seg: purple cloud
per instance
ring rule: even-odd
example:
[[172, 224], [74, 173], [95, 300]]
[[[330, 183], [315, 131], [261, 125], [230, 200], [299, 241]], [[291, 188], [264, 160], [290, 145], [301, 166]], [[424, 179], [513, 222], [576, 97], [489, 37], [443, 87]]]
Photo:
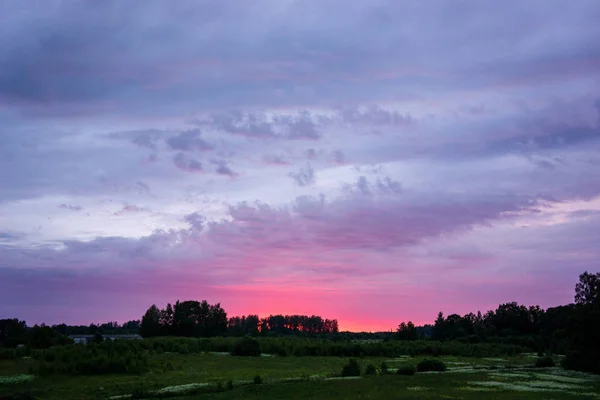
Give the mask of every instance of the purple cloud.
[[59, 207], [60, 208], [75, 211], [80, 211], [84, 208], [79, 205], [75, 204], [60, 204]]
[[141, 207], [134, 204], [127, 204], [123, 206], [123, 208], [113, 214], [116, 216], [119, 216], [127, 214], [145, 212], [149, 211], [147, 208]]
[[235, 177], [239, 175], [236, 173], [230, 168], [225, 160], [214, 160], [210, 162], [216, 166], [215, 172], [220, 175], [225, 175], [231, 177]]
[[172, 159], [176, 167], [184, 171], [189, 172], [200, 172], [204, 170], [201, 162], [198, 161], [192, 157], [185, 154], [181, 152], [174, 154]]
[[316, 180], [315, 174], [314, 170], [310, 164], [305, 164], [307, 165], [296, 172], [290, 172], [289, 175], [298, 186], [308, 186], [314, 184]]
[[275, 165], [286, 166], [291, 164], [283, 158], [283, 157], [275, 155], [267, 155], [263, 157], [263, 162], [267, 165]]
[[[498, 4], [478, 1], [356, 2], [337, 0], [171, 3], [148, 0], [133, 13], [126, 3], [47, 0], [34, 6], [0, 1], [2, 20], [0, 43], [0, 302], [3, 312], [40, 322], [43, 316], [68, 323], [91, 313], [113, 319], [107, 312], [127, 303], [121, 318], [138, 318], [148, 304], [173, 301], [175, 296], [196, 297], [199, 289], [232, 312], [283, 312], [330, 313], [352, 327], [394, 328], [400, 318], [429, 323], [438, 311], [463, 312], [515, 300], [554, 305], [569, 301], [577, 273], [597, 267], [600, 182], [599, 2], [580, 0], [566, 7], [558, 0]], [[76, 312], [71, 305], [85, 290], [88, 295]], [[123, 283], [136, 279], [136, 292]], [[309, 308], [327, 303], [327, 312]]]
[[200, 151], [198, 152], [206, 151], [215, 149], [213, 145], [204, 140], [200, 137], [201, 133], [199, 130], [189, 130], [180, 133], [167, 139], [166, 141], [170, 148], [174, 150], [185, 151]]

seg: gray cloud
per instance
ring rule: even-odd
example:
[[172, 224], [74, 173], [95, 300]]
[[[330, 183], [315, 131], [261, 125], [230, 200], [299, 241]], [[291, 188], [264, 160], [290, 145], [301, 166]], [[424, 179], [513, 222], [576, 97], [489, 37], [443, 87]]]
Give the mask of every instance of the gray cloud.
[[160, 137], [164, 135], [164, 132], [157, 130], [146, 130], [148, 131], [130, 132], [124, 133], [121, 135], [134, 135], [132, 142], [139, 147], [143, 147], [148, 148], [152, 150], [156, 150], [158, 141]]
[[60, 203], [59, 208], [61, 208], [74, 211], [80, 211], [84, 208], [83, 207], [77, 204], [61, 204]]
[[198, 161], [192, 157], [181, 152], [174, 154], [172, 159], [176, 167], [184, 171], [189, 172], [200, 172], [204, 170], [202, 163]]
[[24, 235], [15, 233], [5, 232], [0, 231], [0, 244], [5, 243], [15, 242], [24, 237]]
[[[280, 126], [284, 127], [284, 136], [292, 140], [297, 139], [305, 139], [314, 140], [318, 139], [322, 136], [318, 130], [318, 126], [308, 112], [304, 111], [295, 116], [290, 115], [280, 116], [275, 118], [275, 122]], [[322, 125], [324, 121], [320, 121]]]
[[220, 175], [225, 175], [231, 177], [235, 177], [239, 174], [236, 173], [230, 168], [225, 160], [214, 160], [210, 162], [216, 166], [215, 172]]
[[301, 282], [316, 270], [332, 272], [345, 284], [369, 271], [403, 274], [393, 283], [395, 292], [415, 273], [463, 279], [458, 264], [477, 263], [474, 276], [500, 271], [517, 275], [511, 263], [533, 274], [549, 265], [548, 277], [564, 284], [565, 273], [557, 266], [569, 256], [569, 271], [594, 265], [597, 198], [600, 194], [599, 29], [600, 5], [596, 0], [580, 0], [566, 7], [563, 1], [536, 0], [506, 4], [479, 1], [375, 2], [322, 1], [180, 2], [146, 1], [132, 13], [131, 4], [120, 1], [86, 2], [49, 0], [36, 3], [0, 2], [0, 78], [0, 226], [18, 226], [24, 234], [0, 232], [0, 304], [16, 303], [15, 286], [39, 294], [28, 305], [45, 304], [59, 292], [73, 294], [97, 278], [100, 286], [130, 293], [120, 281], [133, 276], [152, 295], [157, 287], [143, 280], [152, 278], [160, 282], [189, 282], [191, 276], [210, 279], [217, 270], [216, 285], [253, 281], [258, 275]]
[[345, 163], [345, 157], [344, 153], [340, 150], [339, 149], [334, 151], [331, 154], [332, 163], [341, 165]]
[[263, 162], [268, 165], [278, 165], [283, 166], [290, 165], [290, 163], [283, 158], [283, 157], [275, 155], [265, 155], [263, 158]]
[[196, 212], [184, 216], [184, 220], [194, 229], [200, 231], [202, 231], [206, 225], [206, 218], [200, 214]]
[[376, 128], [382, 126], [399, 127], [414, 125], [414, 119], [408, 114], [402, 114], [395, 110], [386, 110], [377, 105], [372, 105], [363, 110], [353, 108], [345, 109], [340, 112], [340, 117], [343, 122], [355, 126], [365, 125]]
[[[344, 1], [290, 3], [282, 4], [264, 0], [257, 6], [249, 4], [223, 5], [215, 3], [166, 5], [158, 1], [145, 2], [144, 10], [125, 19], [129, 6], [115, 2], [103, 2], [92, 7], [81, 3], [48, 1], [26, 10], [4, 1], [0, 12], [12, 18], [4, 24], [1, 47], [0, 97], [34, 115], [109, 113], [125, 115], [134, 113], [148, 115], [196, 107], [298, 104], [349, 101], [393, 94], [401, 98], [410, 98], [427, 93], [526, 83], [540, 84], [561, 79], [595, 75], [600, 57], [595, 45], [598, 33], [593, 26], [600, 9], [595, 1], [581, 0], [559, 16], [549, 11], [563, 3], [515, 3], [507, 6], [465, 3], [448, 7], [442, 2], [410, 4], [387, 0], [375, 4], [356, 4], [350, 11]], [[405, 123], [401, 117], [371, 112], [374, 120]], [[296, 129], [300, 137], [315, 137], [308, 125]], [[254, 23], [265, 11], [271, 16], [261, 25]], [[501, 17], [512, 22], [500, 27], [492, 22]], [[339, 16], [333, 27], [329, 15]], [[226, 23], [214, 26], [215, 19]]]
[[320, 125], [326, 123], [322, 119], [320, 120], [306, 111], [302, 111], [295, 114], [281, 114], [269, 119], [266, 114], [253, 112], [245, 113], [238, 111], [234, 111], [226, 114], [218, 114], [212, 115], [208, 121], [199, 121], [196, 123], [205, 126], [231, 134], [240, 135], [248, 138], [257, 139], [279, 138], [293, 140], [318, 140], [321, 136], [319, 129]]
[[204, 151], [213, 150], [215, 146], [201, 138], [201, 134], [200, 130], [195, 129], [182, 132], [178, 134], [167, 139], [166, 141], [170, 148], [174, 150], [185, 151], [197, 151], [201, 152]]
[[297, 185], [302, 187], [307, 186], [313, 185], [316, 181], [315, 172], [311, 165], [307, 163], [307, 165], [296, 172], [290, 172], [289, 175]]
[[119, 216], [127, 214], [145, 212], [151, 211], [147, 209], [148, 208], [138, 206], [134, 204], [126, 204], [118, 211], [114, 212], [114, 216]]
[[314, 148], [310, 148], [306, 150], [305, 149], [305, 154], [308, 159], [312, 159], [316, 158], [317, 154], [317, 152]]
[[391, 194], [399, 194], [403, 192], [401, 183], [388, 177], [384, 177], [383, 179], [377, 178], [376, 182], [376, 186], [379, 191], [384, 193]]

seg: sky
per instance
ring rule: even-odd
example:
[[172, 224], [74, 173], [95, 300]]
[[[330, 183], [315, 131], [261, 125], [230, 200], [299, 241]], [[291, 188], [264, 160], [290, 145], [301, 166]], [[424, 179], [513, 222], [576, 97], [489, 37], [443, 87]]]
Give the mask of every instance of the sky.
[[338, 319], [341, 330], [393, 330], [400, 322], [431, 323], [440, 310], [446, 314], [485, 311], [507, 301], [547, 307], [571, 303], [579, 273], [600, 271], [600, 23], [600, 4], [597, 0], [465, 1], [336, 0], [144, 1], [105, 1], [7, 0], [0, 2], [0, 318], [17, 317], [30, 323], [84, 323], [138, 319], [152, 303], [162, 308], [169, 302], [192, 299], [220, 303], [230, 315], [311, 314]]

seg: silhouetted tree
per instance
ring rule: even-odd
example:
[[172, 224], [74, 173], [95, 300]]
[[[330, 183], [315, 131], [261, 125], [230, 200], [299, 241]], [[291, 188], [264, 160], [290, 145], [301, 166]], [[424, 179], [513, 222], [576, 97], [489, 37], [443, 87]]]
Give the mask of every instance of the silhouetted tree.
[[160, 321], [160, 311], [157, 306], [153, 304], [145, 313], [141, 320], [140, 329], [140, 335], [144, 337], [149, 337], [158, 336], [161, 330]]
[[24, 344], [26, 341], [25, 332], [26, 334], [26, 325], [25, 321], [21, 321], [15, 318], [13, 319], [0, 319], [0, 347], [14, 347], [20, 344]]
[[575, 292], [575, 301], [578, 305], [591, 308], [600, 308], [600, 273], [592, 274], [586, 271], [579, 276], [579, 281], [576, 285]]
[[446, 336], [446, 331], [444, 315], [443, 312], [439, 312], [437, 317], [434, 323], [433, 330], [433, 338], [436, 340], [445, 340], [447, 335]]
[[567, 329], [569, 339], [569, 350], [563, 362], [563, 366], [570, 369], [600, 373], [600, 273], [593, 274], [586, 272], [579, 276], [579, 281], [576, 285], [575, 290], [575, 299], [576, 305], [574, 315], [569, 319], [569, 323]]
[[418, 340], [418, 333], [416, 328], [412, 321], [407, 322], [409, 323], [402, 322], [398, 327], [396, 336], [400, 340]]

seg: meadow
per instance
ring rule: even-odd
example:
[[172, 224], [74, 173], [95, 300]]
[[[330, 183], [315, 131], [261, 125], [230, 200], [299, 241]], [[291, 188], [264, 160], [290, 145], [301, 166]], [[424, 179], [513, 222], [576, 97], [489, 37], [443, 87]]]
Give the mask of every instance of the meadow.
[[[293, 338], [265, 338], [259, 340], [263, 353], [256, 357], [231, 356], [231, 352], [239, 339], [229, 338], [196, 339], [186, 338], [157, 338], [128, 342], [62, 346], [52, 349], [28, 351], [23, 349], [0, 360], [0, 399], [131, 399], [152, 398], [198, 399], [433, 399], [600, 399], [600, 376], [565, 370], [556, 366], [543, 367], [538, 354], [517, 351], [518, 347], [492, 344], [437, 343], [429, 341], [397, 342], [335, 343], [329, 340]], [[428, 363], [420, 363], [425, 359], [445, 364], [446, 371], [416, 372], [414, 367]], [[353, 358], [360, 369], [360, 376], [343, 376], [342, 370]], [[559, 364], [561, 356], [554, 356], [550, 360]]]

